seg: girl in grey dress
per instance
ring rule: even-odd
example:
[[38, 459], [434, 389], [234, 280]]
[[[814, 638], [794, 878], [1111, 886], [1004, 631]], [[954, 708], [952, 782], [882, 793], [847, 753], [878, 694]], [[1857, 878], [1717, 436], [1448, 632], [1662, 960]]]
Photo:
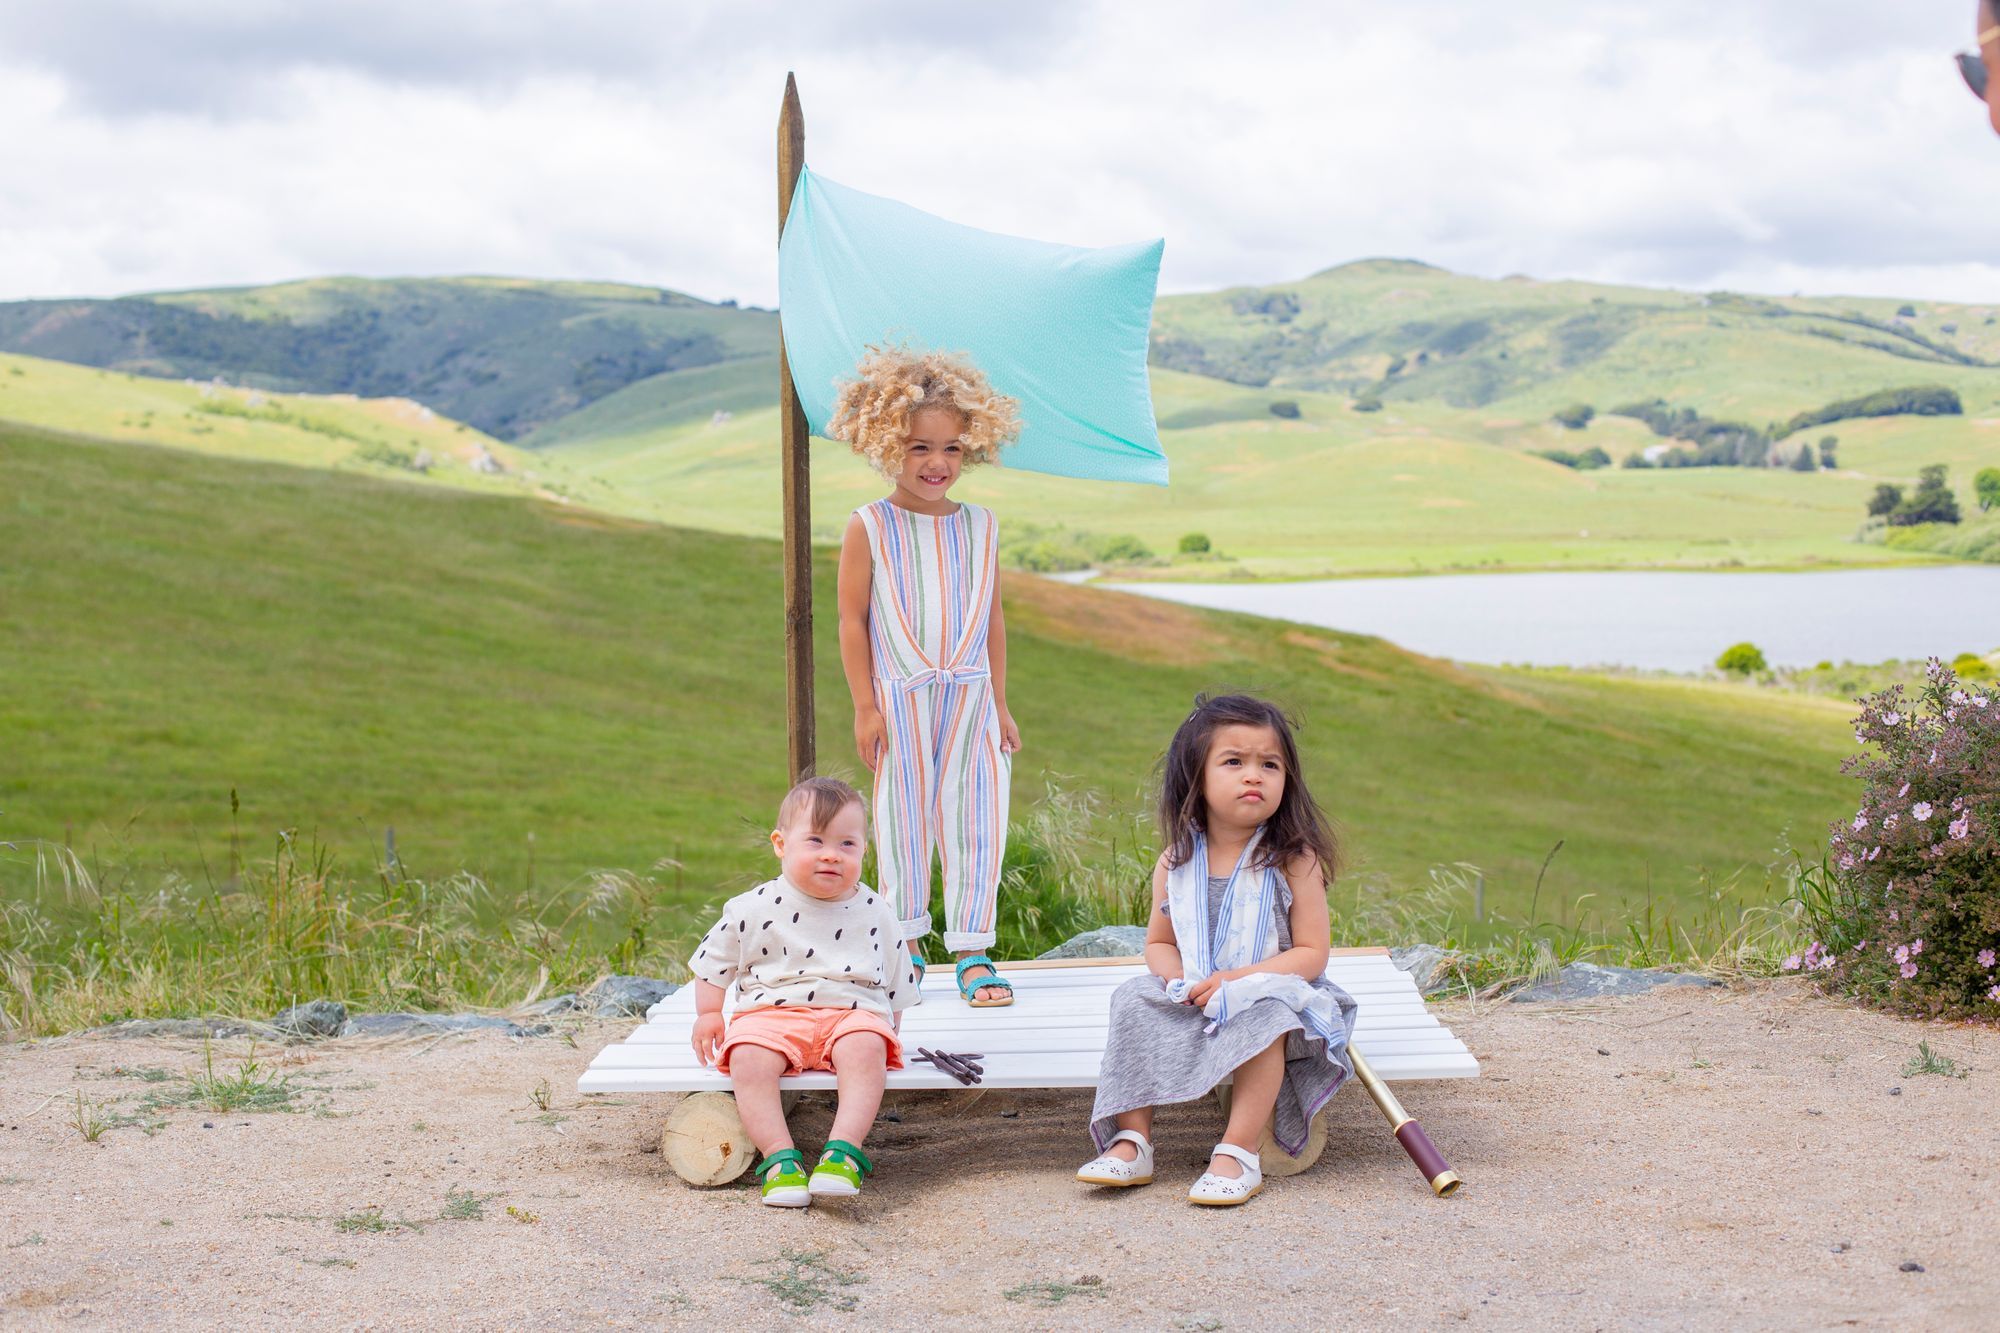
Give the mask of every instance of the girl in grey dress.
[[1258, 1149], [1266, 1124], [1287, 1153], [1302, 1151], [1310, 1121], [1352, 1071], [1346, 1049], [1356, 1007], [1349, 996], [1324, 978], [1330, 933], [1326, 891], [1338, 854], [1329, 823], [1305, 787], [1289, 722], [1273, 705], [1244, 695], [1201, 699], [1178, 731], [1165, 758], [1159, 816], [1165, 850], [1157, 862], [1145, 953], [1150, 975], [1129, 980], [1114, 993], [1091, 1127], [1100, 1155], [1077, 1173], [1084, 1182], [1112, 1186], [1141, 1185], [1152, 1181], [1151, 1123], [1155, 1106], [1199, 1098], [1228, 1078], [1234, 1083], [1228, 1125], [1208, 1168], [1188, 1195], [1194, 1203], [1225, 1206], [1241, 1203], [1262, 1188]]

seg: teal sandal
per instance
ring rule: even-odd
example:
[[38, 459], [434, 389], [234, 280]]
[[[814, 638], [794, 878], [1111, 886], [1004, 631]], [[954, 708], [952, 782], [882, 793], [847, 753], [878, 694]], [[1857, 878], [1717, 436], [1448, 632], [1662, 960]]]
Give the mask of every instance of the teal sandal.
[[916, 980], [920, 989], [927, 969], [927, 962], [920, 954], [910, 953], [911, 966], [914, 970]]
[[863, 1178], [874, 1171], [874, 1165], [857, 1146], [842, 1140], [829, 1140], [810, 1177], [809, 1194], [816, 1196], [851, 1197], [859, 1194]]
[[[958, 961], [956, 972], [957, 984], [962, 996], [970, 1007], [1005, 1007], [1015, 1002], [1012, 984], [999, 974], [997, 968], [984, 953], [970, 955]], [[996, 1000], [981, 1000], [974, 998], [977, 990], [996, 986], [1007, 991], [1005, 998]], [[965, 975], [967, 968], [986, 967], [991, 974], [968, 982]]]
[[802, 1154], [792, 1147], [766, 1156], [757, 1168], [762, 1178], [761, 1186], [762, 1204], [780, 1207], [805, 1207], [809, 1205], [811, 1192]]

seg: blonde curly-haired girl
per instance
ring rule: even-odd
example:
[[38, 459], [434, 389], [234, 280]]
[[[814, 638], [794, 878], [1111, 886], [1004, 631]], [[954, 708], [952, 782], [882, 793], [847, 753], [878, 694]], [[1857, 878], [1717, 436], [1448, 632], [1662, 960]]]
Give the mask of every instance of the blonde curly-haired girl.
[[1022, 740], [1006, 705], [1004, 628], [998, 578], [996, 519], [989, 509], [948, 498], [964, 467], [992, 461], [1020, 429], [1017, 402], [993, 389], [982, 372], [960, 356], [872, 346], [840, 393], [826, 433], [848, 443], [892, 483], [888, 496], [853, 511], [843, 541], [838, 590], [842, 661], [855, 708], [855, 738], [861, 759], [873, 773], [879, 889], [894, 895], [905, 941], [920, 973], [924, 965], [920, 940], [932, 929], [929, 900], [933, 852], [942, 862], [946, 916], [943, 945], [958, 956], [958, 989], [974, 1008], [1011, 1005], [1014, 992], [983, 951], [993, 946], [1012, 757]]

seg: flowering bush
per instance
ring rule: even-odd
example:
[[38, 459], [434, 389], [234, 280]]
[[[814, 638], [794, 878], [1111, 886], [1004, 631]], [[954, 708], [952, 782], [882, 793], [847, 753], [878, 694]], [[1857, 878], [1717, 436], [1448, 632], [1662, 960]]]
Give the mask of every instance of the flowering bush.
[[1900, 684], [1864, 700], [1856, 724], [1856, 741], [1874, 748], [1844, 762], [1842, 769], [1865, 784], [1861, 804], [1852, 818], [1832, 826], [1827, 882], [1807, 910], [1819, 937], [1807, 952], [1784, 961], [1788, 969], [1831, 973], [1855, 993], [1896, 1009], [1933, 1013], [2000, 1015], [2000, 775], [2000, 693], [1962, 684], [1953, 671], [1933, 659], [1914, 701]]

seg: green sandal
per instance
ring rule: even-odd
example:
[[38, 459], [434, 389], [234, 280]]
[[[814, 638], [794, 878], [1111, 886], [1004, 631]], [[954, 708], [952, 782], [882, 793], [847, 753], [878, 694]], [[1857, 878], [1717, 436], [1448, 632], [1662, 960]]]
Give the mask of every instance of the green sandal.
[[851, 1197], [859, 1194], [863, 1177], [874, 1172], [874, 1165], [859, 1148], [843, 1140], [829, 1140], [810, 1178], [809, 1193], [815, 1196]]
[[[1012, 984], [998, 973], [997, 968], [984, 953], [970, 955], [958, 961], [956, 973], [957, 984], [962, 996], [970, 1007], [1005, 1007], [1015, 1002]], [[1006, 997], [998, 1000], [982, 1000], [974, 998], [977, 991], [988, 986], [1006, 989]], [[969, 984], [965, 976], [967, 968], [985, 966], [992, 975], [974, 979]]]
[[802, 1154], [793, 1147], [768, 1155], [756, 1168], [762, 1176], [761, 1191], [762, 1203], [769, 1206], [798, 1208], [809, 1206], [811, 1193]]

